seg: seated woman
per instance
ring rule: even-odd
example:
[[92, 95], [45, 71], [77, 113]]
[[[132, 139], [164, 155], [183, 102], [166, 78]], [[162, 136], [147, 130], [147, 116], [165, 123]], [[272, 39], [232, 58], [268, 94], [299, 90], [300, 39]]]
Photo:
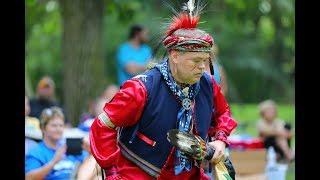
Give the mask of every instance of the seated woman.
[[26, 179], [73, 179], [77, 172], [77, 168], [79, 164], [81, 164], [86, 157], [88, 153], [86, 151], [82, 151], [82, 154], [77, 156], [71, 155], [66, 155], [67, 146], [60, 143], [63, 138], [64, 126], [64, 116], [61, 109], [57, 107], [51, 107], [42, 111], [41, 118], [41, 122], [40, 126], [43, 134], [43, 140], [34, 148], [30, 149], [26, 156], [25, 165], [25, 173]]
[[277, 118], [277, 110], [275, 102], [271, 100], [267, 100], [260, 103], [259, 107], [261, 119], [258, 121], [257, 126], [259, 133], [260, 136], [264, 142], [265, 148], [269, 148], [270, 146], [274, 147], [275, 151], [279, 154], [278, 160], [281, 159], [286, 158], [284, 159], [288, 161], [286, 162], [291, 162], [294, 158], [294, 154], [290, 148], [290, 146], [289, 148], [291, 136], [292, 138], [291, 126], [283, 121]]

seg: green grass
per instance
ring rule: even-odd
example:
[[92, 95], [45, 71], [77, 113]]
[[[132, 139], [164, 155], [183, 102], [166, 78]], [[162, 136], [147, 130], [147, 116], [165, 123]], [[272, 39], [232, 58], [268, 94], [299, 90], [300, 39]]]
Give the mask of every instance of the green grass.
[[[258, 109], [258, 105], [256, 104], [230, 104], [231, 108], [232, 116], [235, 118], [239, 125], [237, 129], [236, 128], [236, 132], [249, 134], [253, 136], [257, 136], [256, 124], [259, 119], [260, 119]], [[295, 125], [295, 109], [294, 105], [278, 105], [278, 117], [286, 122], [290, 123], [294, 128]]]
[[[250, 135], [254, 137], [257, 137], [258, 133], [256, 128], [256, 124], [259, 119], [258, 104], [230, 104], [231, 108], [232, 115], [236, 120], [238, 122], [238, 126], [236, 129], [235, 133], [240, 134], [244, 133]], [[294, 105], [280, 104], [278, 104], [278, 117], [286, 122], [290, 123], [294, 129], [295, 126], [295, 109]], [[287, 174], [287, 180], [294, 180], [295, 178], [295, 168], [294, 164], [292, 164], [288, 167]], [[296, 146], [295, 145], [295, 137], [293, 137], [292, 142], [292, 147]]]
[[288, 168], [287, 172], [286, 177], [287, 180], [295, 180], [295, 163], [291, 164]]

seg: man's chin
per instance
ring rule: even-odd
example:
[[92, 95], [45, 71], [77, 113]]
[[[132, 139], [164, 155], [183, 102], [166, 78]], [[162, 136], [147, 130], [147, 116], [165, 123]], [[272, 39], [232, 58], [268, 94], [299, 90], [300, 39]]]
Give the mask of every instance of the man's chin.
[[197, 78], [193, 80], [188, 82], [187, 84], [192, 85], [198, 82], [199, 80], [200, 82], [200, 78]]

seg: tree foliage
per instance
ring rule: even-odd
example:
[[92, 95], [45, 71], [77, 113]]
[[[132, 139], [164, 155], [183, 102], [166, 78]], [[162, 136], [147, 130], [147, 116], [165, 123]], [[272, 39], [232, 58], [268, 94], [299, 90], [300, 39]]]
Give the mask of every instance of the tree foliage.
[[[200, 27], [212, 34], [219, 49], [218, 59], [226, 71], [229, 87], [228, 100], [235, 102], [258, 102], [263, 99], [270, 98], [283, 102], [294, 102], [295, 36], [295, 17], [294, 0], [255, 0], [251, 1], [241, 0], [210, 0], [202, 15]], [[57, 1], [53, 0], [40, 1], [32, 0], [26, 0], [26, 66], [33, 88], [40, 77], [46, 74], [53, 76], [57, 85], [57, 98], [63, 102], [62, 93], [67, 90], [62, 86], [63, 76], [63, 64], [61, 59], [62, 19]], [[167, 21], [171, 17], [172, 13], [162, 0], [105, 0], [103, 18], [103, 42], [105, 66], [104, 65], [106, 83], [117, 83], [115, 56], [118, 46], [127, 39], [128, 30], [129, 26], [135, 23], [140, 23], [149, 28], [151, 35], [150, 45], [154, 48], [159, 42], [163, 28], [162, 22]], [[175, 7], [185, 1], [166, 1]], [[163, 51], [157, 55], [161, 57]]]
[[47, 1], [27, 0], [25, 4], [26, 8], [25, 25], [26, 23], [25, 34], [26, 45], [25, 48], [25, 70], [27, 74], [26, 80], [27, 78], [29, 80], [33, 91], [34, 90], [37, 82], [42, 76], [47, 75], [51, 76], [55, 80], [57, 89], [57, 98], [61, 101], [62, 91], [62, 67], [63, 69], [61, 58], [61, 18], [60, 14], [58, 10], [58, 5], [57, 1]]

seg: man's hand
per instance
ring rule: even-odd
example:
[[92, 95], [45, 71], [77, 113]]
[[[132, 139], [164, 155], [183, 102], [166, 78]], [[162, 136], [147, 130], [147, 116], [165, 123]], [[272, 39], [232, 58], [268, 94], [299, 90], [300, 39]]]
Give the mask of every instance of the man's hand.
[[218, 140], [216, 140], [212, 142], [209, 142], [209, 145], [213, 147], [215, 150], [215, 152], [212, 159], [211, 158], [211, 162], [215, 163], [215, 164], [219, 162], [221, 159], [222, 161], [222, 159], [224, 155], [226, 145], [225, 142]]
[[192, 157], [197, 160], [202, 160], [204, 159], [206, 154], [207, 148], [205, 141], [203, 141], [201, 137], [196, 135], [195, 137], [197, 138], [200, 143], [200, 147], [194, 147], [196, 148], [195, 150], [197, 153]]

